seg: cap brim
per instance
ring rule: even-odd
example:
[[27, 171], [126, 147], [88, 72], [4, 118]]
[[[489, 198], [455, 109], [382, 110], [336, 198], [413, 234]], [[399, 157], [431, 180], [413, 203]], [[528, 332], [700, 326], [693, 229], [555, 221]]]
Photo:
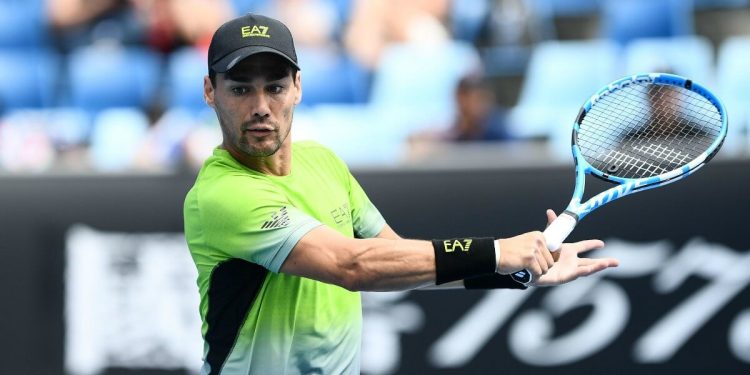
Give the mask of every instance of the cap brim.
[[224, 73], [231, 69], [241, 61], [253, 55], [261, 53], [271, 53], [282, 57], [297, 69], [300, 69], [297, 63], [284, 54], [275, 49], [264, 46], [248, 46], [239, 49], [225, 56], [212, 65], [211, 68], [218, 73]]

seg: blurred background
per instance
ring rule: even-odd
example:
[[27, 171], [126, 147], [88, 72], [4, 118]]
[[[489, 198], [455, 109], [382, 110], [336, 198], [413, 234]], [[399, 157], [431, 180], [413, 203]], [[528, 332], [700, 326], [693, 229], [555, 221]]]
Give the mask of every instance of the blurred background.
[[202, 100], [202, 78], [206, 73], [206, 50], [214, 29], [229, 18], [250, 11], [273, 15], [288, 24], [296, 38], [305, 92], [295, 120], [296, 139], [315, 139], [332, 147], [354, 168], [477, 163], [496, 165], [519, 153], [510, 163], [568, 161], [569, 126], [581, 104], [600, 87], [622, 76], [658, 70], [684, 75], [714, 90], [728, 107], [732, 131], [722, 156], [746, 157], [750, 73], [745, 64], [750, 53], [750, 9], [746, 0], [463, 0], [420, 0], [403, 2], [380, 0], [96, 0], [1, 0], [0, 13], [0, 170], [8, 173], [113, 172], [194, 172], [221, 138], [215, 117]]
[[182, 237], [181, 203], [204, 159], [222, 139], [215, 115], [203, 102], [202, 85], [211, 33], [224, 21], [250, 11], [282, 19], [294, 34], [302, 72], [303, 100], [295, 113], [293, 138], [318, 140], [344, 158], [393, 227], [403, 235], [422, 238], [473, 235], [509, 236], [544, 226], [544, 208], [563, 209], [573, 184], [569, 143], [571, 126], [581, 104], [598, 89], [621, 76], [658, 71], [683, 75], [711, 89], [723, 100], [730, 118], [729, 136], [714, 165], [683, 183], [614, 204], [581, 225], [572, 238], [599, 237], [612, 244], [605, 251], [630, 261], [602, 278], [547, 290], [475, 292], [365, 294], [363, 372], [371, 374], [412, 373], [489, 373], [551, 369], [565, 373], [699, 371], [746, 373], [750, 368], [750, 317], [747, 267], [749, 242], [742, 235], [746, 219], [750, 134], [750, 0], [0, 0], [0, 239], [0, 250], [5, 262], [0, 359], [11, 374], [128, 374], [197, 373], [202, 354], [194, 270]]

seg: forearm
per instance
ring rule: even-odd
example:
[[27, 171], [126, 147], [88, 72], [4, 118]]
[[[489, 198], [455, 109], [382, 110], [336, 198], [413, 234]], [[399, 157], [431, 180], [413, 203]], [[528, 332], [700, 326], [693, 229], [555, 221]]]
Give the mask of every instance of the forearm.
[[[510, 275], [503, 275], [491, 272], [470, 276], [465, 279], [456, 280], [436, 285], [435, 249], [429, 241], [400, 240], [391, 253], [374, 250], [361, 258], [363, 264], [368, 269], [360, 271], [357, 276], [364, 283], [356, 290], [383, 291], [413, 289], [418, 288], [424, 290], [472, 289], [527, 289], [524, 285], [513, 280]], [[404, 256], [402, 251], [415, 252], [410, 246], [417, 245], [423, 248], [426, 242], [432, 255], [426, 263], [417, 261], [417, 257], [400, 262], [382, 262], [380, 255], [395, 259]], [[413, 264], [422, 264], [420, 268], [429, 272], [414, 273]]]
[[346, 273], [345, 284], [348, 289], [362, 291], [388, 291], [412, 289], [435, 284], [435, 260], [434, 249], [429, 241], [399, 239], [367, 239], [356, 241], [357, 245], [351, 253], [343, 261], [339, 268]]
[[[525, 289], [525, 286], [516, 282], [508, 275], [493, 274], [483, 276], [469, 280], [468, 284], [463, 280], [458, 280], [446, 283], [440, 285], [430, 284], [420, 288], [420, 290], [444, 290], [467, 289]], [[387, 225], [386, 225], [377, 237], [389, 239], [401, 239], [401, 237]], [[496, 247], [496, 262], [499, 262], [499, 249]], [[496, 241], [494, 245], [499, 245]]]
[[435, 283], [435, 260], [434, 251], [429, 241], [406, 240], [390, 236], [377, 238], [359, 239], [346, 237], [326, 226], [318, 226], [300, 239], [281, 267], [281, 272], [309, 278], [343, 287], [347, 289], [360, 291], [371, 290], [397, 290], [410, 289]]
[[312, 230], [299, 241], [282, 266], [281, 272], [309, 278], [336, 285], [355, 291], [390, 291], [420, 288], [442, 284], [440, 288], [460, 287], [463, 279], [473, 279], [468, 288], [477, 288], [476, 277], [490, 277], [481, 279], [478, 288], [483, 289], [501, 287], [496, 276], [499, 254], [497, 248], [499, 241], [488, 238], [467, 238], [442, 241], [431, 241], [402, 239], [387, 228], [375, 238], [363, 239], [348, 238], [324, 225]]

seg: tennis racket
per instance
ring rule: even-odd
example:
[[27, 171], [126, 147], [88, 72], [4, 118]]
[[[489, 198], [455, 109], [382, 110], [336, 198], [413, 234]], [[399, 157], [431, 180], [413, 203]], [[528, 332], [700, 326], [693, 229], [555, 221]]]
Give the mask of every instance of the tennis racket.
[[[556, 252], [580, 220], [599, 207], [630, 194], [666, 185], [690, 175], [710, 161], [720, 148], [726, 136], [728, 124], [726, 112], [720, 100], [707, 89], [688, 79], [672, 74], [652, 73], [631, 76], [615, 81], [592, 96], [582, 107], [573, 125], [572, 148], [576, 174], [573, 196], [565, 211], [543, 231], [548, 249]], [[617, 185], [582, 202], [586, 175], [591, 175]], [[516, 281], [526, 284], [532, 281], [531, 274], [525, 269], [511, 275]]]

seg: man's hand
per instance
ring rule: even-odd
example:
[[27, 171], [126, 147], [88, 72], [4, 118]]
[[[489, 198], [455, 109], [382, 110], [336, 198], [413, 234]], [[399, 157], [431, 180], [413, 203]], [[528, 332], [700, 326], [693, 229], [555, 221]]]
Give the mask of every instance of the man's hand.
[[[533, 278], [531, 285], [538, 286], [550, 286], [557, 285], [569, 282], [583, 276], [587, 276], [610, 267], [617, 267], [619, 263], [618, 259], [610, 258], [591, 259], [589, 258], [578, 258], [579, 254], [590, 250], [602, 248], [605, 244], [599, 240], [586, 240], [574, 243], [564, 243], [558, 252], [553, 253], [556, 259], [556, 263], [544, 274], [538, 277]], [[552, 210], [547, 210], [548, 224], [555, 220], [557, 216]]]
[[528, 270], [532, 275], [533, 279], [537, 279], [546, 273], [554, 264], [553, 256], [547, 248], [544, 237], [541, 232], [536, 231], [522, 234], [511, 238], [497, 240], [500, 251], [500, 259], [497, 268], [497, 272], [501, 274], [509, 274], [524, 269]]

